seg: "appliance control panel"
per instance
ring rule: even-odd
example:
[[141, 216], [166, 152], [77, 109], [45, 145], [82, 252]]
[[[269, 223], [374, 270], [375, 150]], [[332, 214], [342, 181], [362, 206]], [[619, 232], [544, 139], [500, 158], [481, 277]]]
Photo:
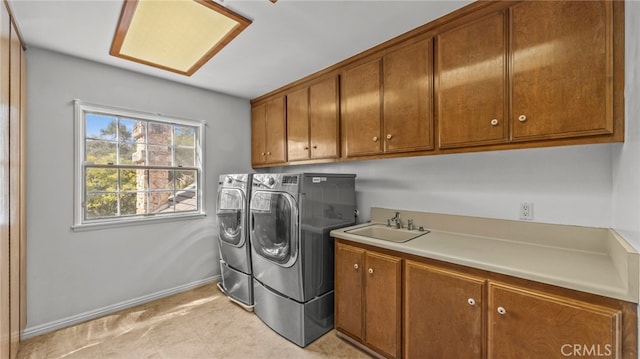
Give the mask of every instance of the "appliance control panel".
[[223, 174], [225, 175], [220, 175], [218, 183], [219, 187], [226, 187], [247, 188], [248, 184], [247, 185], [249, 174]]
[[279, 190], [291, 192], [295, 192], [299, 183], [299, 175], [285, 174], [254, 174], [253, 188], [258, 188], [274, 190]]

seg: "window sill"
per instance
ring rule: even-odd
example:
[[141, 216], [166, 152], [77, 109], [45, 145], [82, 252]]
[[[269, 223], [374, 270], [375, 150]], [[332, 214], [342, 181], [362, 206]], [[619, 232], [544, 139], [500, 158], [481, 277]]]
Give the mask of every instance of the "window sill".
[[202, 213], [191, 213], [182, 215], [162, 216], [139, 217], [127, 219], [122, 219], [108, 220], [90, 223], [76, 224], [70, 227], [74, 232], [78, 232], [96, 230], [114, 228], [119, 228], [129, 226], [144, 225], [158, 223], [188, 220], [201, 219], [207, 216], [203, 211]]

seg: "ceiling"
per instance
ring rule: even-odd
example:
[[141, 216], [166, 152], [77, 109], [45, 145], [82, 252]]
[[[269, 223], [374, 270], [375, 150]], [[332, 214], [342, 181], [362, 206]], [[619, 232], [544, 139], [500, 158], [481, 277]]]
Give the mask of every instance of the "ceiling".
[[254, 98], [341, 61], [470, 3], [472, 1], [438, 1], [416, 0], [411, 1], [329, 0], [320, 1], [302, 0], [279, 0], [274, 4], [267, 0], [215, 0], [224, 6], [252, 20], [252, 24], [220, 52], [190, 77], [176, 74], [110, 56], [109, 51], [122, 6], [122, 0], [8, 0], [27, 48], [38, 47], [198, 87], [245, 98]]

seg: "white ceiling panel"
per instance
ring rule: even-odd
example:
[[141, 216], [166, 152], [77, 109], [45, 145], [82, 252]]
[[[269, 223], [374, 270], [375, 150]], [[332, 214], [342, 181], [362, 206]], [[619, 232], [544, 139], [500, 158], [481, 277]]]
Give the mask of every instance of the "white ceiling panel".
[[10, 0], [9, 3], [27, 47], [38, 47], [198, 87], [246, 98], [254, 98], [327, 67], [468, 4], [472, 1], [336, 1], [280, 0], [274, 4], [267, 0], [227, 0], [218, 3], [254, 21], [249, 27], [191, 77], [179, 75], [110, 56], [109, 51], [122, 6], [122, 0], [91, 1], [87, 0]]

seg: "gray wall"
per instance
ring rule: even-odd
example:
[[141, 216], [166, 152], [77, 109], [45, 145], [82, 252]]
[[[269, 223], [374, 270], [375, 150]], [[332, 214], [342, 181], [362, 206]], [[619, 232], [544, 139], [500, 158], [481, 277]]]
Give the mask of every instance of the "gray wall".
[[[94, 63], [36, 48], [29, 48], [27, 52], [27, 114], [28, 118], [27, 213], [28, 223], [27, 306], [28, 320], [26, 334], [35, 334], [68, 324], [119, 304], [212, 278], [219, 275], [215, 209], [217, 178], [222, 173], [250, 171], [250, 106], [247, 100], [198, 89]], [[205, 218], [80, 232], [70, 230], [73, 219], [74, 114], [72, 100], [76, 98], [87, 102], [206, 121], [206, 147]]]
[[640, 252], [640, 99], [640, 45], [637, 39], [640, 37], [640, 2], [628, 0], [625, 4], [625, 73], [625, 142], [616, 146], [614, 150], [614, 158], [613, 171], [614, 175], [613, 210], [613, 227], [627, 239]]
[[518, 220], [519, 202], [533, 202], [534, 221], [540, 222], [601, 227], [611, 227], [611, 198], [612, 184], [611, 161], [612, 144], [456, 154], [395, 159], [349, 162], [338, 164], [297, 166], [274, 168], [271, 172], [281, 171], [286, 172], [302, 171], [313, 172], [343, 172], [356, 174], [357, 205], [361, 213], [360, 222], [369, 220], [369, 210], [371, 206], [484, 217]]

